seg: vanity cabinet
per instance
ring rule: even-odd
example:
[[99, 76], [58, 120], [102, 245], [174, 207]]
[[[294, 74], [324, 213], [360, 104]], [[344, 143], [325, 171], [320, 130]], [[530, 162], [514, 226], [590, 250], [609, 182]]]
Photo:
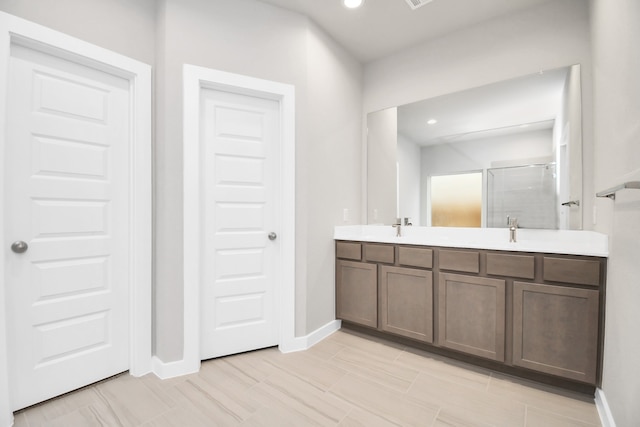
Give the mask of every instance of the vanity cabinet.
[[446, 273], [440, 273], [439, 288], [439, 344], [444, 347], [501, 362], [505, 361], [505, 307], [506, 303], [505, 280]]
[[336, 317], [342, 319], [366, 326], [373, 327], [377, 327], [378, 318], [377, 313], [377, 302], [378, 298], [377, 283], [377, 266], [373, 264], [358, 262], [338, 260], [336, 264]]
[[362, 262], [362, 244], [355, 242], [336, 242], [336, 317], [358, 324], [376, 328], [378, 321], [378, 314], [377, 264]]
[[381, 330], [429, 343], [433, 343], [433, 280], [431, 271], [412, 268], [388, 266], [379, 266], [379, 294], [380, 326]]
[[514, 365], [546, 373], [590, 383], [595, 383], [597, 370], [598, 330], [598, 304], [599, 294], [597, 290], [585, 289], [529, 283], [514, 282], [514, 312], [513, 361]]
[[480, 249], [448, 248], [362, 242], [336, 241], [336, 316], [349, 324], [365, 326], [401, 339], [408, 337], [414, 346], [528, 378], [577, 389], [599, 384], [602, 347], [602, 327], [606, 258], [599, 257], [517, 252]]

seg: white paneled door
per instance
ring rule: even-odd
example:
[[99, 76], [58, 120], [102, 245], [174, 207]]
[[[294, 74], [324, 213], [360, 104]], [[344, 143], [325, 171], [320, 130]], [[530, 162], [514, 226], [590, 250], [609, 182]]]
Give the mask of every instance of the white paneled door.
[[276, 301], [276, 260], [279, 242], [276, 233], [278, 196], [276, 188], [279, 170], [280, 106], [278, 101], [211, 89], [201, 89], [201, 136], [204, 201], [204, 266], [201, 296], [201, 358], [205, 359], [278, 345], [278, 325]]
[[19, 409], [127, 370], [129, 366], [129, 308], [130, 164], [129, 81], [95, 69], [17, 45], [12, 45], [8, 83], [5, 182], [5, 234], [8, 242], [16, 242], [6, 253], [6, 268], [9, 374], [12, 408]]

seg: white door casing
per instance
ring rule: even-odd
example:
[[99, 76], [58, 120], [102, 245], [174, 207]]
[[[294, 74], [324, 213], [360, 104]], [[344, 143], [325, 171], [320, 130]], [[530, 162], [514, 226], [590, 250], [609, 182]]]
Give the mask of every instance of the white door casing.
[[277, 345], [279, 341], [277, 301], [275, 295], [278, 280], [276, 264], [278, 244], [276, 231], [279, 203], [276, 189], [279, 167], [280, 110], [278, 101], [259, 97], [203, 88], [201, 98], [201, 147], [203, 154], [201, 163], [204, 184], [203, 258], [208, 261], [204, 264], [201, 294], [201, 341], [200, 358], [207, 359]]
[[[0, 162], [7, 164], [7, 98], [9, 79], [8, 73], [12, 50], [24, 48], [28, 51], [41, 53], [56, 60], [110, 74], [120, 81], [125, 93], [128, 126], [126, 138], [129, 143], [126, 152], [129, 162], [126, 184], [128, 188], [125, 201], [129, 206], [124, 219], [129, 229], [123, 241], [127, 247], [125, 263], [130, 266], [124, 274], [131, 285], [126, 290], [128, 305], [125, 317], [130, 319], [126, 334], [127, 343], [126, 366], [132, 375], [142, 375], [148, 373], [151, 367], [151, 145], [151, 70], [149, 66], [79, 40], [4, 13], [0, 13], [0, 130]], [[0, 221], [3, 225], [0, 229], [0, 255], [4, 261], [0, 265], [0, 276], [3, 283], [0, 287], [0, 426], [10, 425], [12, 417], [11, 410], [15, 407], [8, 381], [10, 369], [14, 366], [8, 366], [7, 339], [6, 333], [13, 326], [7, 323], [7, 284], [5, 280], [6, 274], [16, 269], [14, 264], [8, 270], [6, 263], [14, 261], [17, 255], [10, 251], [11, 236], [6, 235], [4, 225], [7, 220], [5, 213], [7, 178], [3, 172], [0, 177], [0, 196], [3, 202], [3, 208], [0, 212]], [[69, 221], [72, 217], [58, 215], [58, 224], [49, 221], [57, 215], [45, 215], [50, 232], [66, 220], [68, 225], [77, 225], [89, 234], [96, 225], [94, 213], [104, 212], [104, 206], [98, 201], [87, 201], [79, 204], [71, 199], [81, 193], [75, 193], [66, 200], [63, 210], [82, 205], [81, 211], [94, 212], [87, 216], [88, 222]], [[66, 163], [61, 151], [83, 147], [70, 141], [60, 143], [41, 144], [39, 148], [45, 147], [40, 158], [49, 161], [57, 157], [60, 165]], [[104, 260], [99, 258], [84, 258], [84, 267], [79, 269], [87, 273]], [[65, 167], [76, 168], [75, 172], [88, 173], [88, 162], [80, 165], [67, 162]], [[48, 200], [39, 202], [43, 212], [57, 207]], [[102, 149], [98, 143], [84, 153], [94, 150], [94, 154]], [[68, 271], [63, 263], [49, 264], [62, 268], [57, 271]], [[35, 256], [38, 251], [35, 245], [31, 254]], [[102, 313], [93, 319], [98, 323]]]
[[278, 309], [278, 331], [277, 343], [281, 351], [286, 352], [300, 349], [295, 337], [295, 237], [295, 188], [294, 87], [289, 85], [185, 64], [183, 68], [184, 88], [184, 286], [184, 359], [171, 367], [173, 371], [165, 376], [170, 376], [198, 371], [201, 358], [201, 290], [206, 271], [205, 266], [209, 260], [205, 259], [205, 249], [203, 235], [205, 231], [205, 184], [201, 161], [204, 152], [201, 143], [201, 118], [200, 111], [204, 95], [210, 90], [250, 96], [276, 101], [280, 115], [280, 135], [277, 142], [279, 167], [275, 188], [279, 195], [279, 206], [275, 209], [279, 212], [273, 231], [278, 234], [276, 242], [272, 247], [275, 251], [275, 274], [277, 281], [275, 296]]

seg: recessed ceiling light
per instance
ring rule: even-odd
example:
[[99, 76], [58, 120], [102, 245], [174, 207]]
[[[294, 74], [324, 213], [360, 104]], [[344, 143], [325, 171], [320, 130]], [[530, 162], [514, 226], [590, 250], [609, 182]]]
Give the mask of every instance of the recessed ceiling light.
[[438, 121], [435, 119], [429, 119], [427, 122], [428, 125], [433, 125], [437, 123]]
[[343, 0], [343, 5], [348, 8], [350, 9], [354, 9], [360, 7], [364, 2], [364, 0]]

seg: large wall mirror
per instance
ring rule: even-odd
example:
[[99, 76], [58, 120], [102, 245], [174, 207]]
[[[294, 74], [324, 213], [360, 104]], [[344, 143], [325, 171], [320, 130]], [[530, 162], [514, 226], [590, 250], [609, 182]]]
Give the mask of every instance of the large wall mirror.
[[566, 67], [538, 73], [371, 113], [367, 117], [367, 223], [372, 224], [394, 224], [399, 217], [414, 225], [433, 226], [507, 227], [509, 218], [518, 218], [519, 227], [551, 229], [582, 229], [582, 121], [580, 65]]

